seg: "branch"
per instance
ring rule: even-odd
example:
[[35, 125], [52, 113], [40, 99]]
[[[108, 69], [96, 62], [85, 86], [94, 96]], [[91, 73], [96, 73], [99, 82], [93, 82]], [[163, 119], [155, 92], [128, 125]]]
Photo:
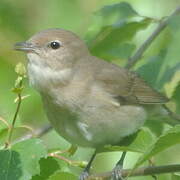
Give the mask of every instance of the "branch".
[[21, 94], [23, 89], [22, 86], [23, 81], [23, 77], [21, 77], [19, 82], [18, 85], [20, 87], [15, 87], [14, 89], [19, 90], [15, 93], [17, 93], [17, 98], [18, 102], [17, 106], [13, 119], [12, 124], [11, 124], [7, 138], [7, 141], [5, 143], [5, 148], [8, 148], [10, 146], [13, 133], [13, 132], [17, 118], [18, 114], [19, 113], [22, 101], [22, 99]]
[[29, 133], [15, 140], [12, 144], [17, 144], [15, 143], [19, 142], [35, 137], [39, 137], [37, 138], [41, 137], [47, 133], [52, 130], [52, 126], [50, 124], [46, 124], [48, 125], [45, 125], [42, 127], [33, 131], [33, 133]]
[[138, 61], [142, 56], [147, 49], [152, 43], [154, 40], [160, 33], [161, 32], [166, 28], [170, 19], [174, 16], [180, 14], [180, 6], [178, 7], [177, 7], [175, 11], [167, 18], [161, 21], [161, 22], [157, 27], [155, 30], [148, 38], [138, 49], [133, 56], [128, 59], [128, 62], [126, 66], [124, 66], [128, 69], [132, 68]]
[[36, 137], [41, 137], [53, 129], [51, 125], [50, 124], [46, 124], [48, 125], [45, 125], [42, 127], [34, 131], [36, 132], [34, 133]]
[[[175, 164], [173, 165], [157, 166], [152, 166], [139, 168], [132, 171], [132, 169], [126, 169], [122, 170], [122, 177], [139, 176], [146, 176], [150, 175], [151, 176], [155, 174], [171, 173], [180, 172], [180, 164]], [[110, 178], [112, 174], [112, 171], [104, 173], [103, 173], [92, 175], [89, 176], [87, 180], [93, 180], [97, 179], [106, 180]]]
[[18, 97], [18, 102], [17, 106], [13, 120], [9, 133], [8, 139], [6, 144], [8, 145], [6, 146], [9, 146], [11, 141], [13, 131], [17, 117], [17, 116], [19, 112], [22, 101], [21, 95], [19, 92]]
[[87, 162], [83, 161], [78, 161], [72, 160], [60, 155], [61, 153], [61, 151], [59, 155], [58, 152], [56, 153], [57, 152], [53, 153], [49, 153], [48, 156], [52, 157], [57, 158], [65, 162], [69, 165], [77, 167], [84, 168], [87, 166]]

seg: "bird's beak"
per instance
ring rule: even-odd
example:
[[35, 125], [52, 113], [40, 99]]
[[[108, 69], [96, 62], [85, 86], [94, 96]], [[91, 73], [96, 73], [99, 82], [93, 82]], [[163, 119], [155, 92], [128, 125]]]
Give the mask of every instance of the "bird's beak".
[[15, 44], [14, 47], [15, 50], [29, 52], [34, 52], [35, 50], [35, 46], [34, 48], [33, 44], [26, 42], [19, 42]]

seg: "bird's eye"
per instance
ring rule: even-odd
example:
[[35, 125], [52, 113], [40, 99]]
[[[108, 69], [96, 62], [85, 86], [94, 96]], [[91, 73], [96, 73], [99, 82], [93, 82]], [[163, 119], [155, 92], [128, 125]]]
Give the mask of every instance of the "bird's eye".
[[50, 47], [53, 49], [57, 49], [61, 46], [60, 42], [54, 41], [50, 43]]

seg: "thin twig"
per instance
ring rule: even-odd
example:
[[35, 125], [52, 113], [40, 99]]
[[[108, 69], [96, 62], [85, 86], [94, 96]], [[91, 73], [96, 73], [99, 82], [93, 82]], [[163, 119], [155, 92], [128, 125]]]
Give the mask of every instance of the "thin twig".
[[19, 138], [12, 142], [14, 143], [11, 144], [15, 144], [22, 141], [27, 140], [34, 137], [38, 137], [39, 138], [46, 134], [50, 131], [52, 130], [52, 126], [49, 124], [45, 125], [43, 127], [33, 130], [33, 133], [28, 133], [25, 135]]
[[21, 95], [22, 94], [18, 93], [18, 102], [16, 110], [14, 115], [12, 124], [9, 130], [9, 133], [7, 141], [5, 145], [5, 149], [6, 148], [10, 145], [11, 141], [12, 135], [14, 128], [18, 113], [19, 113], [20, 108], [22, 100], [21, 99]]
[[70, 165], [72, 165], [72, 160], [68, 159], [63, 156], [59, 155], [55, 153], [49, 153], [48, 156], [57, 158], [64, 161]]
[[180, 14], [180, 6], [178, 7], [177, 7], [175, 11], [167, 18], [161, 21], [161, 22], [153, 32], [148, 38], [138, 49], [133, 56], [129, 58], [127, 65], [125, 67], [128, 69], [132, 68], [138, 61], [139, 60], [140, 60], [142, 56], [147, 49], [152, 43], [154, 40], [160, 33], [161, 32], [166, 28], [169, 21], [173, 16]]
[[41, 137], [53, 129], [51, 125], [49, 124], [44, 125], [43, 127], [36, 130], [35, 131], [34, 133], [36, 137]]
[[48, 156], [52, 157], [57, 158], [64, 161], [68, 164], [72, 166], [84, 168], [87, 166], [87, 162], [83, 161], [79, 161], [71, 160], [67, 158], [56, 153], [49, 153]]
[[[134, 169], [132, 173], [132, 169], [125, 169], [121, 171], [122, 175], [122, 177], [137, 176], [146, 176], [151, 175], [151, 176], [155, 174], [171, 173], [180, 172], [180, 164], [176, 164], [172, 165], [158, 166], [152, 166], [139, 168], [135, 170]], [[102, 180], [106, 180], [110, 178], [112, 174], [111, 170], [110, 172], [102, 173], [91, 175], [89, 176], [87, 180], [93, 180], [97, 179], [96, 180], [100, 179]]]

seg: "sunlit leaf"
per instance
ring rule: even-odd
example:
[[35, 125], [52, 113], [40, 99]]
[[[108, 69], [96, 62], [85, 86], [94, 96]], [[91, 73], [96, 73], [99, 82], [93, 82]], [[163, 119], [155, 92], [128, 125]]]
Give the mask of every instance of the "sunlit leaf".
[[21, 62], [17, 64], [15, 68], [15, 72], [20, 76], [24, 77], [26, 74], [26, 69], [24, 65], [25, 64], [22, 64]]
[[179, 180], [180, 178], [180, 174], [176, 173], [178, 174], [172, 174], [171, 180]]
[[169, 83], [165, 84], [165, 89], [167, 94], [169, 98], [173, 96], [174, 93], [176, 88], [180, 83], [180, 70], [176, 72], [175, 72], [173, 77], [171, 81]]
[[[142, 128], [135, 136], [136, 137], [128, 137], [123, 140], [120, 144], [120, 146], [113, 146], [109, 145], [105, 147], [105, 150], [110, 151], [128, 151], [144, 153], [150, 146], [154, 141], [155, 138], [153, 134], [146, 128]], [[126, 144], [128, 145], [123, 145]]]
[[136, 167], [137, 167], [143, 163], [145, 161], [149, 159], [153, 156], [165, 150], [170, 147], [179, 143], [180, 143], [180, 125], [178, 125], [174, 127], [167, 131], [162, 135], [149, 147], [145, 153], [141, 156], [140, 157], [135, 166]]

